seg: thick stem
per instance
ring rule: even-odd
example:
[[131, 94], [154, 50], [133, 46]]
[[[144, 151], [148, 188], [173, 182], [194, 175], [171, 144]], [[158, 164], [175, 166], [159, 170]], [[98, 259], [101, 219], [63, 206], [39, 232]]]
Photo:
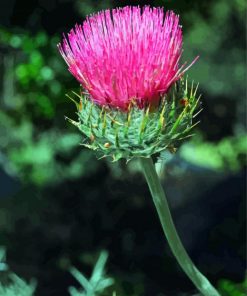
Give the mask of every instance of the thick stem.
[[183, 246], [181, 241], [178, 235], [174, 224], [171, 215], [166, 197], [156, 172], [153, 162], [151, 158], [140, 158], [142, 169], [150, 190], [162, 227], [168, 242], [173, 253], [181, 267], [197, 288], [204, 296], [221, 296], [217, 291], [207, 279], [195, 266], [191, 260]]

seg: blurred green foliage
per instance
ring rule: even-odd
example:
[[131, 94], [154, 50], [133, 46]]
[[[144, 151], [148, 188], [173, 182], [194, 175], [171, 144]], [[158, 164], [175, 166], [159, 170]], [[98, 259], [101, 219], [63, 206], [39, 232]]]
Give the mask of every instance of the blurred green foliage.
[[245, 296], [247, 293], [247, 279], [246, 279], [241, 283], [235, 283], [232, 281], [225, 279], [223, 279], [219, 281], [218, 286], [219, 292], [220, 292], [222, 296]]
[[8, 271], [8, 267], [5, 261], [6, 259], [6, 253], [5, 248], [1, 247], [0, 248], [0, 296], [33, 296], [36, 289], [36, 282], [37, 281], [33, 280], [28, 284], [22, 279], [15, 274], [11, 272]]
[[9, 277], [11, 281], [11, 283], [7, 285], [2, 285], [0, 282], [0, 295], [3, 296], [30, 296], [34, 295], [34, 290], [35, 292], [36, 287], [35, 283], [31, 282], [32, 283], [28, 284], [23, 280], [21, 278], [14, 274], [9, 275]]
[[[231, 103], [227, 105], [227, 101], [232, 101], [236, 103], [237, 107], [237, 115], [235, 119], [234, 126], [236, 132], [245, 131], [246, 86], [244, 82], [246, 79], [245, 46], [244, 35], [244, 25], [246, 18], [247, 1], [241, 0], [234, 0], [230, 1], [220, 0], [215, 2], [206, 10], [209, 16], [206, 18], [193, 10], [183, 15], [184, 21], [189, 24], [189, 29], [184, 39], [184, 49], [186, 60], [191, 61], [197, 55], [201, 56], [199, 60], [189, 71], [189, 75], [200, 82], [200, 86], [203, 90], [204, 97], [207, 95], [212, 98], [209, 103], [214, 105], [215, 110], [220, 118], [226, 112], [225, 108], [231, 108]], [[221, 99], [220, 105], [214, 103], [214, 98], [219, 95]]]
[[69, 287], [69, 292], [71, 296], [92, 296], [103, 295], [109, 295], [109, 292], [105, 294], [105, 290], [109, 287], [113, 285], [114, 282], [112, 278], [108, 277], [105, 276], [105, 266], [107, 259], [108, 255], [106, 251], [102, 251], [95, 265], [91, 276], [89, 280], [80, 272], [74, 267], [71, 268], [70, 271], [74, 278], [79, 282], [81, 286], [80, 290], [79, 290], [74, 287]]
[[92, 167], [89, 164], [93, 156], [85, 151], [78, 151], [80, 147], [78, 147], [81, 140], [80, 135], [73, 132], [65, 131], [63, 132], [56, 128], [48, 130], [35, 135], [35, 126], [28, 120], [23, 120], [16, 126], [13, 119], [0, 112], [0, 121], [2, 121], [1, 129], [7, 130], [12, 129], [12, 134], [7, 133], [0, 138], [0, 144], [2, 149], [7, 153], [8, 159], [4, 158], [0, 156], [0, 162], [7, 172], [13, 175], [18, 175], [24, 182], [33, 182], [38, 185], [61, 183], [65, 179], [76, 178], [81, 176], [90, 174], [98, 166]]
[[[78, 289], [72, 286], [68, 289], [71, 296], [89, 296], [106, 295], [110, 295], [105, 293], [108, 287], [112, 286], [114, 282], [112, 278], [105, 276], [105, 267], [108, 256], [108, 254], [106, 251], [102, 251], [93, 269], [90, 279], [88, 279], [78, 270], [74, 267], [70, 267], [70, 272], [75, 279], [80, 283], [81, 287]], [[0, 296], [33, 296], [35, 292], [36, 288], [36, 281], [32, 280], [29, 285], [22, 279], [15, 274], [8, 271], [8, 274], [0, 277]], [[0, 272], [4, 272], [9, 269], [5, 261], [6, 259], [6, 253], [5, 248], [1, 247], [0, 250]]]
[[228, 2], [223, 0], [219, 0], [212, 5], [208, 11], [210, 16], [207, 21], [201, 16], [192, 11], [185, 15], [185, 20], [191, 23], [190, 31], [185, 36], [185, 47], [186, 55], [192, 57], [195, 53], [199, 54], [201, 58], [197, 66], [191, 68], [191, 76], [200, 78], [201, 84], [206, 91], [214, 95], [221, 95], [232, 96], [239, 100], [245, 95], [245, 88], [242, 82], [246, 74], [246, 70], [244, 60], [245, 49], [241, 47], [243, 40], [239, 39], [238, 44], [232, 45], [231, 43], [235, 33], [235, 27], [230, 26], [232, 17], [241, 27], [245, 20], [245, 14], [247, 6], [246, 1], [242, 0], [235, 0]]
[[246, 154], [247, 150], [247, 137], [245, 134], [234, 137], [225, 138], [218, 142], [219, 143], [214, 143], [203, 141], [201, 137], [198, 135], [191, 140], [187, 142], [183, 145], [179, 151], [179, 155], [184, 159], [192, 164], [215, 170], [215, 171], [228, 172], [232, 171], [232, 172], [240, 170], [243, 166], [247, 164]]
[[[65, 93], [66, 87], [61, 83], [62, 77], [66, 76], [63, 65], [55, 54], [56, 45], [59, 41], [58, 37], [49, 37], [42, 31], [35, 36], [31, 36], [25, 32], [13, 33], [1, 27], [0, 34], [0, 44], [6, 48], [7, 53], [4, 57], [5, 65], [3, 69], [3, 80], [4, 84], [3, 93], [3, 99], [6, 107], [11, 107], [16, 110], [20, 111], [28, 118], [38, 118], [42, 116], [42, 120], [51, 119], [54, 115], [55, 108], [59, 100], [61, 93]], [[5, 97], [8, 90], [8, 86], [14, 87], [13, 92], [14, 97]], [[14, 64], [12, 68], [6, 67], [7, 60], [12, 58], [14, 59]], [[9, 78], [8, 72], [12, 73], [12, 82]], [[51, 51], [54, 54], [50, 55]]]

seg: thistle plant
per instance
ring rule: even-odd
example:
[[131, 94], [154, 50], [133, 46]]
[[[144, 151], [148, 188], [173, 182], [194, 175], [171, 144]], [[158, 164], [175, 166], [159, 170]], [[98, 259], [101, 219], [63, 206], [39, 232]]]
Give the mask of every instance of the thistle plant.
[[69, 70], [81, 84], [81, 91], [68, 96], [76, 104], [78, 121], [70, 120], [84, 135], [83, 145], [88, 148], [94, 150], [99, 157], [111, 157], [114, 162], [122, 158], [128, 160], [138, 158], [148, 185], [165, 235], [173, 253], [181, 267], [202, 294], [206, 296], [220, 296], [217, 291], [206, 278], [195, 266], [189, 257], [180, 240], [175, 228], [164, 191], [161, 185], [152, 160], [152, 155], [156, 156], [164, 150], [175, 152], [181, 141], [190, 136], [193, 128], [197, 123], [194, 119], [200, 110], [200, 98], [197, 94], [198, 85], [190, 84], [183, 74], [195, 63], [197, 57], [189, 64], [180, 65], [180, 60], [182, 53], [182, 29], [179, 23], [179, 17], [172, 11], [164, 12], [163, 8], [153, 8], [146, 6], [142, 9], [138, 7], [127, 7], [103, 11], [89, 17], [80, 25], [76, 25], [58, 46], [59, 50], [67, 64]]

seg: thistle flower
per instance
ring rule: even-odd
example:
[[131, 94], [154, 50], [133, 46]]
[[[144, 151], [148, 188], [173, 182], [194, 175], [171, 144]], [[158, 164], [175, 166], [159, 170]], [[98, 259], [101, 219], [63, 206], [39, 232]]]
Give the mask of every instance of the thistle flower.
[[148, 157], [167, 148], [173, 151], [178, 141], [188, 136], [193, 125], [192, 118], [199, 101], [196, 97], [197, 86], [189, 89], [188, 82], [181, 77], [188, 68], [179, 65], [182, 49], [182, 33], [179, 18], [172, 11], [165, 13], [162, 8], [151, 8], [147, 6], [142, 9], [138, 7], [127, 7], [104, 11], [88, 17], [82, 25], [77, 25], [58, 46], [61, 53], [68, 65], [70, 71], [80, 82], [86, 93], [74, 94], [80, 99], [79, 103], [72, 97], [77, 106], [79, 121], [70, 120], [85, 136], [84, 146], [99, 152], [101, 157], [110, 156], [115, 160], [122, 158], [130, 159], [134, 157]]
[[171, 11], [164, 13], [163, 8], [152, 8], [146, 5], [143, 10], [139, 7], [126, 7], [100, 12], [87, 18], [82, 25], [76, 25], [58, 47], [69, 68], [69, 70], [77, 79], [89, 94], [91, 100], [102, 106], [109, 106], [118, 108], [126, 111], [131, 101], [135, 101], [138, 107], [142, 108], [150, 104], [156, 106], [163, 95], [167, 93], [171, 85], [181, 77], [186, 70], [185, 64], [180, 67], [179, 63], [182, 52], [182, 32], [178, 16]]

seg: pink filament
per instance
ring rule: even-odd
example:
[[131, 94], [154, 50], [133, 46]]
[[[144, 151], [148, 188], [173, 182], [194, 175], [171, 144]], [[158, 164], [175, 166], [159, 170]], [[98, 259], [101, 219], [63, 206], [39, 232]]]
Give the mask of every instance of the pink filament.
[[179, 22], [179, 17], [171, 11], [164, 13], [163, 8], [152, 8], [147, 6], [142, 9], [139, 7], [127, 7], [103, 11], [89, 17], [84, 21], [82, 25], [76, 25], [58, 47], [71, 72], [88, 92], [92, 100], [101, 105], [106, 105], [126, 110], [130, 102], [134, 100], [140, 108], [148, 104], [155, 104], [162, 94], [163, 96], [172, 84], [179, 79], [184, 72], [184, 65], [180, 68], [179, 63], [182, 52], [182, 31]]

